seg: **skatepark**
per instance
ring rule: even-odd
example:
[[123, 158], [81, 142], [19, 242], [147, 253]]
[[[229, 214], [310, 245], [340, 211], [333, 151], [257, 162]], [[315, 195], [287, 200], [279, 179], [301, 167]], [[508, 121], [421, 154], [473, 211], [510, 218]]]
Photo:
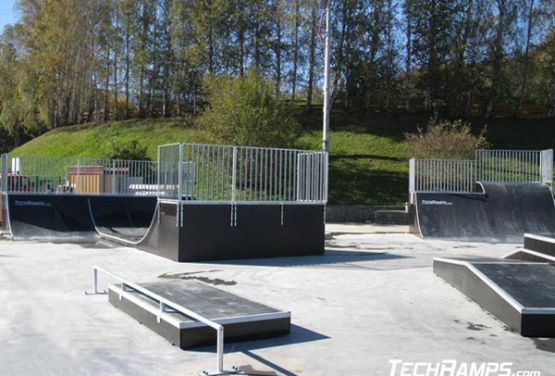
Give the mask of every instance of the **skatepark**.
[[75, 372], [82, 374], [221, 374], [224, 370], [237, 374], [269, 375], [390, 374], [392, 361], [411, 362], [510, 362], [513, 370], [549, 373], [555, 365], [553, 282], [555, 204], [551, 192], [553, 151], [479, 151], [475, 160], [462, 162], [411, 160], [411, 177], [408, 189], [411, 226], [325, 225], [327, 155], [321, 152], [186, 144], [161, 145], [157, 162], [76, 160], [46, 164], [59, 168], [58, 174], [30, 158], [2, 156], [3, 222], [6, 239], [0, 242], [0, 292], [3, 302], [0, 363], [9, 374], [55, 374]]

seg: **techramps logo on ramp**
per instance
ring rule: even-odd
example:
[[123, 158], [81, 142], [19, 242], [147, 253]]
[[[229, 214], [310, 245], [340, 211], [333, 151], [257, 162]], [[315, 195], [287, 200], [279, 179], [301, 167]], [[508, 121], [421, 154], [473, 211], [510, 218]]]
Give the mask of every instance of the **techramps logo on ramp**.
[[52, 204], [42, 201], [22, 200], [15, 200], [15, 206], [20, 207], [50, 207], [51, 205]]
[[421, 200], [421, 205], [425, 205], [444, 206], [452, 206], [453, 204], [454, 203], [444, 200], [423, 200], [425, 199]]

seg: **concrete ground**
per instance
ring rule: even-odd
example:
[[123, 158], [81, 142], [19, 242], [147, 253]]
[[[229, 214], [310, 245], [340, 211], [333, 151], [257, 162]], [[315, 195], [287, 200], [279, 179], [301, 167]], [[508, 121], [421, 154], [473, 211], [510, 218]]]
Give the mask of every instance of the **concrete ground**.
[[98, 265], [134, 281], [151, 281], [164, 274], [177, 278], [198, 279], [247, 298], [292, 312], [293, 332], [286, 337], [226, 345], [225, 364], [268, 375], [390, 375], [390, 359], [420, 362], [450, 360], [474, 362], [512, 362], [515, 370], [540, 370], [544, 376], [552, 375], [555, 368], [555, 339], [522, 338], [432, 273], [432, 257], [462, 255], [501, 256], [515, 249], [518, 245], [427, 241], [405, 233], [406, 227], [328, 225], [326, 256], [196, 264], [179, 264], [141, 251], [100, 242], [90, 245], [0, 241], [0, 375], [195, 375], [215, 364], [214, 347], [191, 351], [180, 350], [110, 305], [106, 295], [85, 295], [83, 291], [91, 289], [92, 267]]

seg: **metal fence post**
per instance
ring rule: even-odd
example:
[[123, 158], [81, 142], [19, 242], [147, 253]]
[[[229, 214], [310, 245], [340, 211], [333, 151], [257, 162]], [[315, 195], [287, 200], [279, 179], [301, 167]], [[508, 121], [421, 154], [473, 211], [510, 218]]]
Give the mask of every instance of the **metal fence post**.
[[235, 145], [233, 148], [232, 170], [232, 195], [231, 200], [232, 198], [232, 203], [235, 203], [236, 197], [236, 189], [237, 169], [237, 148]]
[[329, 152], [325, 152], [324, 155], [324, 162], [323, 160], [324, 166], [324, 181], [323, 196], [323, 200], [325, 204], [327, 204], [328, 198], [329, 177]]
[[416, 162], [415, 158], [411, 158], [409, 161], [409, 201], [411, 204], [414, 203], [414, 198], [413, 200], [414, 193], [416, 189], [416, 173], [415, 169], [416, 167]]
[[7, 193], [8, 189], [8, 174], [7, 163], [8, 155], [6, 154], [2, 154], [1, 158], [1, 162], [2, 166], [1, 165], [2, 170], [1, 174], [1, 189], [3, 193]]
[[546, 184], [552, 187], [553, 183], [553, 149], [550, 149], [541, 151], [541, 183]]
[[80, 180], [80, 161], [81, 160], [77, 159], [77, 172], [75, 188], [75, 193], [77, 194], [79, 190]]
[[160, 152], [161, 146], [158, 146], [157, 149], [157, 160], [156, 179], [156, 186], [157, 196], [159, 200], [161, 195], [161, 190], [160, 186], [161, 182], [161, 167]]
[[115, 194], [116, 182], [116, 169], [115, 160], [112, 160], [112, 194]]
[[183, 181], [183, 144], [179, 142], [178, 151], [179, 154], [178, 159], [178, 196], [178, 211], [177, 213], [178, 215], [179, 224], [182, 228], [183, 224], [183, 213], [182, 201], [183, 189], [182, 185]]

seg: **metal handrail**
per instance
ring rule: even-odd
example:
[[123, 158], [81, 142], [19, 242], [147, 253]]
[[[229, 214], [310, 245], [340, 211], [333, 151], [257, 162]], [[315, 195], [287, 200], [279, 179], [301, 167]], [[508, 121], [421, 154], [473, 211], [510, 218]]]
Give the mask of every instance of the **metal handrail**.
[[100, 267], [95, 266], [93, 269], [93, 292], [89, 294], [98, 294], [107, 293], [98, 290], [98, 275], [101, 273], [118, 280], [120, 284], [120, 289], [119, 298], [122, 299], [122, 295], [126, 287], [138, 292], [158, 302], [159, 304], [159, 310], [157, 316], [157, 322], [160, 323], [163, 315], [166, 311], [166, 308], [170, 308], [175, 311], [202, 323], [216, 330], [217, 336], [217, 360], [216, 371], [212, 373], [204, 371], [204, 375], [219, 375], [229, 373], [223, 369], [224, 343], [224, 326], [201, 315], [163, 297], [135, 283], [128, 281], [117, 275]]

